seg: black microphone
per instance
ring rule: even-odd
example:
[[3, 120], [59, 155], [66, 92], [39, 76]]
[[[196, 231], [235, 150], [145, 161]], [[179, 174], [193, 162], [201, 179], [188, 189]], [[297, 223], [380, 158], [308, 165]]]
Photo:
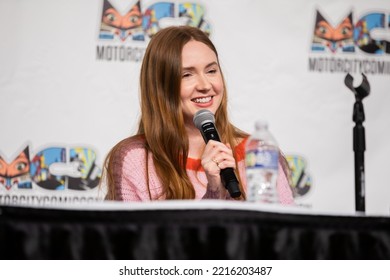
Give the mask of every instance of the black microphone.
[[[197, 112], [194, 116], [193, 121], [195, 125], [200, 131], [206, 143], [210, 140], [214, 140], [220, 142], [220, 138], [217, 130], [215, 126], [215, 119], [213, 113], [206, 109], [202, 109]], [[234, 172], [233, 168], [224, 168], [226, 169], [221, 169], [220, 173], [222, 181], [225, 187], [228, 191], [231, 197], [234, 198], [238, 197], [242, 194], [239, 188], [239, 183]]]

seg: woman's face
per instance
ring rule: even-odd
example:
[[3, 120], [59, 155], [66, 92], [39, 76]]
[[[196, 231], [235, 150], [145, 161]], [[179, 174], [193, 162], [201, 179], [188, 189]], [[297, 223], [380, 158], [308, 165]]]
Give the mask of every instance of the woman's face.
[[193, 117], [198, 110], [203, 109], [209, 109], [214, 115], [220, 105], [224, 92], [224, 84], [216, 55], [206, 44], [193, 40], [185, 44], [182, 51], [182, 72], [180, 96], [181, 96], [181, 104], [184, 116], [186, 122], [192, 123]]

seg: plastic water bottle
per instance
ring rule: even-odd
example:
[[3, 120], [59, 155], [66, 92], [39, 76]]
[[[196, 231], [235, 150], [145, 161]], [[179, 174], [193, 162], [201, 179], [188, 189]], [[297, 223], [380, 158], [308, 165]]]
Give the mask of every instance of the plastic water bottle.
[[255, 124], [255, 132], [248, 138], [246, 146], [246, 165], [247, 187], [248, 191], [247, 200], [252, 202], [269, 203], [279, 203], [279, 198], [276, 185], [278, 174], [279, 150], [277, 143], [272, 135], [269, 131], [267, 122], [263, 121], [257, 121]]

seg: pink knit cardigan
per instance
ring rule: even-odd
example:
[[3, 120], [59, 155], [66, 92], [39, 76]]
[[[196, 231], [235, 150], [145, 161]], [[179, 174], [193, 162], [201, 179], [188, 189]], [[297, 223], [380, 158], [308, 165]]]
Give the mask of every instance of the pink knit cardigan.
[[[113, 174], [117, 200], [128, 201], [150, 201], [150, 195], [148, 189], [148, 183], [146, 179], [148, 173], [150, 192], [153, 200], [160, 200], [165, 198], [162, 192], [163, 188], [155, 169], [151, 153], [148, 153], [148, 159], [146, 162], [146, 150], [144, 144], [144, 139], [141, 137], [134, 137], [128, 140], [125, 145], [115, 153], [111, 159], [113, 164]], [[207, 185], [207, 181], [205, 173], [201, 165], [201, 159], [188, 158], [186, 168], [188, 176], [194, 187], [196, 200], [210, 198], [206, 193]], [[279, 193], [279, 199], [282, 204], [293, 204], [293, 199], [292, 192], [285, 174], [279, 163], [279, 174], [277, 182], [277, 189]], [[241, 175], [241, 180], [244, 190], [246, 191], [245, 153], [245, 152], [246, 137], [240, 144], [235, 147], [235, 151], [237, 158], [239, 174]]]

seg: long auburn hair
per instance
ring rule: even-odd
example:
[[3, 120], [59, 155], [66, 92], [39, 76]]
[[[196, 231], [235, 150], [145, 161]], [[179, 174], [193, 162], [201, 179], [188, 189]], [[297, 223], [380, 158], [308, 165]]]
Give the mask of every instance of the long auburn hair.
[[[117, 150], [125, 145], [135, 137], [144, 136], [145, 142], [145, 148], [152, 156], [155, 168], [163, 187], [163, 196], [167, 199], [195, 199], [195, 190], [186, 172], [186, 165], [189, 146], [180, 99], [180, 94], [182, 70], [182, 62], [181, 58], [183, 46], [191, 40], [199, 41], [205, 44], [218, 56], [217, 50], [207, 35], [198, 28], [186, 26], [176, 26], [162, 29], [152, 37], [146, 50], [141, 67], [140, 80], [141, 117], [136, 135], [118, 143], [109, 153], [104, 164], [106, 181], [108, 188], [106, 199], [116, 199], [111, 160]], [[215, 113], [215, 123], [223, 143], [229, 143], [233, 150], [240, 140], [248, 135], [231, 124], [228, 118], [226, 85], [220, 108]], [[241, 199], [245, 199], [245, 194], [242, 188], [241, 191], [244, 195]]]

